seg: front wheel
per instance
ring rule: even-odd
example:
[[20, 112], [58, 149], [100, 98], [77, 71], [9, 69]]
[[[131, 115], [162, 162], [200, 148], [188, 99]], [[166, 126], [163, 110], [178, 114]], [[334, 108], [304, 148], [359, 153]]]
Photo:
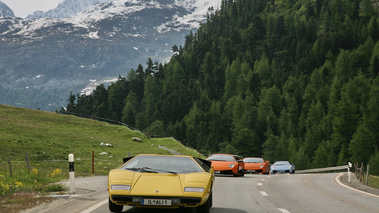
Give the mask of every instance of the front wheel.
[[241, 175], [239, 176], [244, 177], [245, 173], [245, 169], [243, 168], [241, 172]]
[[118, 205], [113, 203], [110, 199], [109, 197], [109, 210], [112, 212], [122, 212], [123, 208], [123, 205]]
[[208, 198], [208, 199], [203, 205], [196, 208], [196, 213], [210, 213], [210, 209], [212, 204], [212, 199], [213, 195], [212, 194], [214, 193], [211, 193], [209, 197]]

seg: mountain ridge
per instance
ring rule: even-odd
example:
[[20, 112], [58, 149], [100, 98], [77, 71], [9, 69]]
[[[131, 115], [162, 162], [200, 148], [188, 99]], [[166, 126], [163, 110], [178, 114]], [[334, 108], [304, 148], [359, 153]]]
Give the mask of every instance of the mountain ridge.
[[0, 2], [0, 17], [3, 16], [15, 17], [13, 10], [10, 9], [6, 4], [1, 1]]
[[[66, 104], [69, 92], [80, 93], [91, 81], [113, 78], [124, 75], [139, 64], [144, 64], [149, 57], [154, 61], [165, 62], [172, 56], [171, 48], [175, 45], [183, 45], [185, 36], [192, 30], [196, 30], [201, 21], [205, 21], [208, 7], [215, 7], [220, 0], [214, 0], [203, 2], [196, 0], [181, 1], [173, 0], [143, 1], [127, 0], [121, 0], [94, 5], [68, 18], [52, 18], [24, 19], [16, 17], [3, 17], [0, 21], [0, 75], [4, 77], [0, 81], [1, 93], [0, 103], [30, 108], [40, 108], [44, 110], [53, 110]], [[46, 98], [42, 98], [45, 94]]]

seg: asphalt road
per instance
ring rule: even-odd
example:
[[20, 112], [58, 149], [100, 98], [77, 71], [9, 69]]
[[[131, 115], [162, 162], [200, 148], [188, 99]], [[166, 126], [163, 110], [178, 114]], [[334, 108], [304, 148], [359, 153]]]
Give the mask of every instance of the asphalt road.
[[[212, 213], [260, 213], [264, 212], [271, 213], [320, 213], [350, 213], [379, 213], [379, 196], [374, 196], [350, 189], [339, 184], [336, 178], [339, 174], [327, 174], [261, 175], [246, 175], [243, 177], [217, 176], [214, 188]], [[102, 177], [80, 178], [76, 180], [76, 191], [75, 195], [60, 195], [58, 199], [51, 204], [38, 207], [23, 213], [37, 212], [42, 213], [108, 213], [107, 176]], [[123, 213], [163, 213], [178, 212], [195, 213], [195, 209], [179, 210], [167, 210], [143, 209], [131, 207], [124, 207]]]

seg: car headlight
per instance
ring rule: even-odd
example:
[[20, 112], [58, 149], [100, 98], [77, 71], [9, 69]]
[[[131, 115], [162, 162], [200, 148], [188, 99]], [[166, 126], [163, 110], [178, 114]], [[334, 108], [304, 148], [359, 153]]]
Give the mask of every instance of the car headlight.
[[288, 166], [288, 169], [291, 169], [291, 166]]
[[275, 169], [275, 166], [271, 166], [272, 169]]
[[129, 185], [111, 185], [111, 190], [130, 190], [131, 188], [131, 186]]
[[232, 168], [236, 165], [234, 164], [229, 164], [229, 167]]
[[205, 189], [200, 187], [185, 187], [184, 190], [186, 192], [197, 192], [201, 193], [204, 192]]
[[260, 168], [263, 168], [263, 165], [261, 165]]

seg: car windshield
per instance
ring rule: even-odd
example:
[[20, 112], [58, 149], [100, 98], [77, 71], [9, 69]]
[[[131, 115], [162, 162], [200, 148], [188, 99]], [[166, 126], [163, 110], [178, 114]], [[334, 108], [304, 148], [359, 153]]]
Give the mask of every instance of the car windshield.
[[242, 160], [246, 163], [264, 163], [264, 160], [261, 158], [245, 158]]
[[279, 166], [285, 165], [289, 165], [291, 164], [287, 161], [278, 161], [280, 162], [276, 162], [272, 165]]
[[141, 155], [136, 157], [121, 167], [120, 169], [129, 170], [137, 172], [152, 173], [165, 173], [180, 174], [184, 174], [198, 172], [202, 172], [202, 169], [189, 157], [164, 156], [145, 155]]
[[235, 161], [235, 158], [233, 156], [229, 155], [212, 155], [206, 160], [213, 161]]

